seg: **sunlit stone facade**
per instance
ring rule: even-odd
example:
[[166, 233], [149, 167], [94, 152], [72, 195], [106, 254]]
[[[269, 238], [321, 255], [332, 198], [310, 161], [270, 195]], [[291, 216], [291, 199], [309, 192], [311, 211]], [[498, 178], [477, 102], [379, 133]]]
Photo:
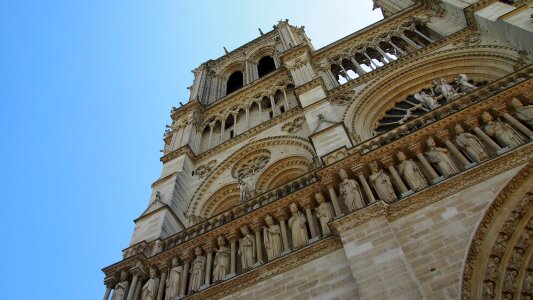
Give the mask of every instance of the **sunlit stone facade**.
[[382, 9], [385, 19], [320, 49], [314, 49], [303, 29], [282, 21], [256, 39], [219, 58], [205, 62], [195, 69], [188, 103], [171, 110], [171, 123], [165, 133], [161, 176], [152, 185], [152, 193], [145, 211], [138, 216], [130, 245], [123, 250], [123, 259], [103, 269], [107, 289], [103, 300], [254, 299], [529, 299], [533, 296], [532, 245], [533, 153], [533, 9], [528, 1], [422, 0], [374, 0], [376, 9]]

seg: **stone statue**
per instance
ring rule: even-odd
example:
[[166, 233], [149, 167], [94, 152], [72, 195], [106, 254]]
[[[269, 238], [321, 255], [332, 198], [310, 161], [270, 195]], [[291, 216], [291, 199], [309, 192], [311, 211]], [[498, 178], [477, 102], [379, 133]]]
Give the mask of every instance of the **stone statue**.
[[317, 212], [316, 215], [319, 218], [322, 232], [323, 236], [326, 236], [330, 234], [330, 230], [328, 226], [328, 222], [332, 220], [334, 217], [333, 209], [331, 203], [327, 202], [326, 201], [324, 197], [321, 193], [317, 193], [316, 192], [315, 197], [316, 200], [319, 205], [316, 209]]
[[455, 140], [456, 144], [473, 160], [478, 163], [486, 160], [490, 158], [483, 146], [480, 140], [474, 135], [470, 133], [464, 131], [463, 127], [459, 124], [455, 124], [455, 129], [456, 135]]
[[524, 142], [522, 138], [509, 124], [505, 123], [498, 119], [495, 121], [489, 112], [485, 112], [482, 114], [482, 118], [486, 125], [485, 124], [484, 130], [486, 134], [496, 139], [496, 140], [501, 146], [513, 148], [520, 145]]
[[157, 273], [155, 268], [151, 267], [149, 271], [149, 275], [150, 277], [146, 282], [142, 288], [141, 299], [144, 300], [155, 300], [156, 298], [156, 294], [158, 290], [159, 283], [159, 279], [157, 278], [156, 277]]
[[506, 273], [505, 280], [505, 289], [508, 290], [514, 290], [516, 287], [516, 281], [517, 271], [512, 269], [508, 269]]
[[415, 99], [416, 99], [424, 104], [429, 110], [433, 110], [438, 107], [440, 107], [440, 105], [437, 101], [437, 100], [433, 98], [434, 97], [428, 94], [423, 91], [419, 92], [421, 93], [415, 93], [414, 95]]
[[460, 74], [454, 79], [455, 83], [460, 87], [462, 93], [468, 93], [474, 90], [476, 87], [472, 84], [468, 82], [468, 78], [466, 74]]
[[242, 269], [244, 270], [252, 268], [254, 264], [256, 252], [256, 248], [254, 236], [250, 233], [249, 229], [245, 226], [241, 227], [241, 232], [243, 236], [240, 240], [239, 248], [238, 252], [241, 256]]
[[524, 253], [524, 250], [521, 248], [515, 248], [515, 250], [512, 255], [511, 258], [510, 264], [513, 266], [517, 267], [521, 267], [520, 266], [522, 260], [522, 257]]
[[273, 259], [277, 258], [281, 255], [282, 249], [281, 230], [279, 225], [274, 224], [273, 218], [269, 214], [265, 218], [265, 222], [267, 226], [263, 226], [263, 239], [267, 255], [269, 261]]
[[201, 255], [202, 251], [200, 247], [196, 247], [195, 252], [196, 257], [193, 261], [191, 267], [190, 273], [189, 288], [189, 292], [194, 292], [199, 291], [204, 282], [205, 271], [206, 263], [206, 257]]
[[179, 259], [176, 258], [172, 259], [172, 267], [169, 272], [169, 274], [166, 280], [166, 293], [165, 300], [173, 300], [178, 296], [181, 277], [183, 272], [183, 268], [182, 266], [178, 266], [178, 260]]
[[399, 162], [398, 168], [399, 172], [403, 177], [411, 188], [415, 191], [419, 191], [427, 187], [428, 183], [424, 175], [418, 166], [413, 160], [407, 159], [406, 155], [402, 152], [398, 152], [397, 157]]
[[449, 101], [454, 99], [461, 95], [450, 85], [442, 78], [438, 79], [440, 80], [433, 80], [434, 90], [439, 93], [443, 96]]
[[516, 117], [521, 121], [525, 123], [531, 128], [533, 128], [533, 105], [528, 105], [524, 106], [521, 101], [515, 98], [514, 97], [511, 101], [511, 105], [512, 105], [516, 112]]
[[225, 278], [228, 272], [230, 256], [230, 249], [226, 246], [226, 242], [223, 236], [218, 236], [217, 242], [219, 247], [216, 251], [214, 261], [213, 278], [213, 282], [221, 281]]
[[122, 271], [120, 275], [120, 281], [115, 287], [111, 300], [126, 300], [126, 296], [128, 291], [129, 286], [129, 282], [127, 281], [127, 277], [128, 275], [126, 271]]
[[239, 199], [241, 203], [244, 202], [250, 198], [250, 189], [248, 185], [243, 179], [239, 178], [238, 178], [240, 194], [240, 199]]
[[434, 139], [430, 137], [427, 139], [426, 143], [428, 147], [428, 151], [425, 154], [429, 161], [433, 163], [444, 177], [448, 177], [453, 175], [459, 173], [460, 171], [455, 164], [453, 160], [449, 154], [447, 149], [443, 148], [437, 147]]
[[305, 216], [300, 212], [296, 204], [297, 203], [291, 203], [290, 208], [292, 215], [289, 219], [288, 224], [291, 229], [293, 245], [293, 249], [297, 249], [307, 245], [308, 243], [308, 233], [306, 225], [307, 220]]
[[495, 280], [498, 278], [499, 274], [498, 265], [500, 261], [500, 258], [496, 256], [491, 256], [487, 265], [486, 274], [486, 276], [490, 279]]
[[370, 175], [369, 179], [377, 194], [380, 199], [386, 202], [391, 202], [398, 199], [396, 195], [389, 176], [380, 169], [375, 161], [370, 163], [370, 166], [372, 174]]
[[495, 295], [494, 290], [494, 283], [490, 281], [485, 281], [483, 287], [483, 295], [484, 293], [483, 299], [493, 299]]
[[526, 276], [524, 280], [523, 287], [524, 291], [533, 291], [533, 273], [530, 271], [526, 273]]
[[342, 195], [347, 206], [349, 211], [361, 208], [365, 206], [363, 198], [359, 184], [354, 180], [348, 178], [348, 175], [344, 169], [339, 170], [339, 175], [342, 181], [339, 185], [340, 196]]

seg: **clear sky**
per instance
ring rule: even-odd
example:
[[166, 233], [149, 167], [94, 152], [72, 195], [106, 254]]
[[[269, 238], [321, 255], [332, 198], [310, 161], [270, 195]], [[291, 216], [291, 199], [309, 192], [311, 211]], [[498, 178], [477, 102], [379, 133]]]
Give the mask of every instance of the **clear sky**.
[[278, 20], [288, 18], [293, 25], [305, 25], [306, 31], [317, 49], [380, 19], [379, 10], [372, 12], [372, 0], [284, 1], [280, 0], [258, 1], [163, 1], [62, 1], [58, 0], [40, 1], [0, 1], [0, 69], [1, 187], [0, 260], [1, 264], [0, 299], [101, 299], [104, 293], [103, 274], [100, 269], [121, 259], [121, 250], [127, 247], [134, 227], [133, 221], [146, 207], [150, 192], [150, 184], [158, 178], [161, 167], [160, 160], [164, 127], [169, 121], [170, 108], [188, 100], [188, 87], [192, 82], [191, 70], [204, 61], [222, 56], [224, 47], [232, 50], [258, 36], [258, 26], [267, 33]]

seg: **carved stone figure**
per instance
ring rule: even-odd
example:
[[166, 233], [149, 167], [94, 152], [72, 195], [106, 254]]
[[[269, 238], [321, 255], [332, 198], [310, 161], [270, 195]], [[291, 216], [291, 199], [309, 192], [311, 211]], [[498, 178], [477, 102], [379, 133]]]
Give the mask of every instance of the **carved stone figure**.
[[265, 218], [265, 222], [267, 226], [263, 226], [263, 239], [267, 255], [269, 261], [278, 257], [281, 255], [282, 249], [281, 231], [280, 226], [275, 224], [271, 216], [267, 215]]
[[531, 271], [528, 271], [524, 280], [523, 286], [523, 290], [525, 291], [533, 291], [533, 275]]
[[501, 146], [513, 148], [520, 145], [524, 142], [522, 138], [509, 124], [505, 123], [498, 119], [495, 121], [489, 112], [485, 112], [482, 114], [482, 118], [486, 125], [485, 124], [484, 130], [486, 134], [496, 139], [496, 140]]
[[486, 271], [486, 277], [492, 280], [496, 280], [498, 278], [499, 274], [498, 265], [500, 261], [500, 258], [496, 256], [491, 256], [488, 263]]
[[398, 199], [393, 187], [389, 176], [380, 169], [375, 161], [370, 163], [370, 166], [372, 174], [370, 175], [369, 179], [377, 194], [380, 199], [386, 202], [391, 202]]
[[450, 85], [442, 78], [438, 79], [440, 80], [434, 80], [433, 82], [435, 89], [434, 87], [435, 92], [441, 93], [441, 95], [445, 97], [448, 101], [452, 100], [460, 96], [460, 94]]
[[334, 217], [333, 209], [331, 203], [327, 202], [326, 201], [324, 197], [321, 193], [316, 193], [315, 198], [319, 205], [316, 209], [317, 212], [316, 215], [319, 218], [322, 232], [323, 236], [326, 236], [330, 234], [330, 230], [328, 226], [328, 222], [332, 220]]
[[455, 124], [455, 130], [456, 134], [455, 141], [460, 148], [464, 150], [467, 155], [473, 160], [479, 163], [486, 160], [490, 158], [479, 139], [474, 135], [470, 133], [464, 131], [463, 127], [459, 124]]
[[506, 248], [506, 244], [509, 237], [505, 234], [499, 234], [495, 244], [493, 248], [493, 254], [501, 258], [502, 257], [504, 253]]
[[252, 268], [254, 264], [255, 258], [256, 248], [254, 236], [250, 233], [249, 229], [245, 226], [241, 227], [241, 232], [243, 236], [240, 240], [239, 248], [238, 253], [241, 257], [242, 269], [246, 270]]
[[248, 185], [243, 179], [239, 178], [238, 178], [240, 194], [240, 199], [239, 199], [241, 203], [244, 202], [249, 199], [250, 195], [250, 189]]
[[460, 171], [456, 166], [449, 154], [447, 149], [436, 146], [435, 140], [431, 137], [427, 139], [426, 143], [428, 147], [428, 151], [425, 154], [429, 161], [433, 163], [444, 177], [448, 177], [460, 172]]
[[476, 87], [472, 84], [468, 82], [468, 78], [466, 74], [459, 74], [454, 80], [455, 82], [459, 87], [463, 93], [468, 93], [475, 89]]
[[524, 106], [521, 101], [515, 98], [514, 97], [511, 101], [511, 105], [512, 105], [516, 112], [516, 117], [520, 120], [527, 124], [529, 127], [533, 128], [533, 105], [528, 105]]
[[230, 249], [226, 246], [226, 242], [223, 236], [218, 236], [217, 242], [219, 247], [216, 251], [214, 261], [213, 278], [213, 282], [221, 281], [225, 278], [228, 272], [230, 255]]
[[438, 107], [440, 107], [440, 105], [436, 99], [432, 96], [428, 94], [423, 91], [414, 94], [415, 99], [416, 99], [424, 104], [429, 110], [433, 110]]
[[506, 271], [505, 282], [505, 290], [509, 291], [513, 291], [516, 287], [516, 279], [517, 271], [515, 270], [510, 270], [508, 269], [507, 273]]
[[524, 254], [524, 250], [521, 248], [516, 248], [511, 257], [511, 261], [510, 263], [512, 266], [519, 267], [521, 263], [523, 254]]
[[127, 279], [128, 274], [124, 271], [122, 271], [120, 277], [120, 281], [115, 287], [111, 300], [125, 300], [128, 291], [129, 285], [129, 283]]
[[149, 271], [149, 275], [150, 277], [146, 282], [142, 288], [141, 299], [144, 300], [155, 300], [159, 284], [159, 280], [160, 279], [156, 278], [157, 272], [156, 274], [156, 269], [152, 267]]
[[349, 211], [364, 207], [365, 206], [363, 198], [359, 184], [353, 179], [349, 179], [348, 175], [344, 169], [339, 170], [339, 175], [342, 181], [339, 185], [340, 196], [342, 195], [347, 206]]
[[424, 175], [416, 163], [412, 160], [407, 158], [403, 152], [398, 152], [397, 157], [400, 163], [399, 162], [398, 168], [399, 172], [403, 177], [411, 188], [415, 191], [419, 191], [427, 187], [428, 183]]
[[485, 281], [483, 285], [483, 292], [484, 296], [483, 299], [493, 299], [495, 295], [494, 294], [494, 283], [490, 281]]
[[308, 244], [308, 233], [306, 225], [307, 220], [305, 216], [300, 212], [296, 204], [292, 203], [290, 206], [290, 210], [292, 215], [289, 219], [288, 224], [291, 229], [293, 245], [293, 248], [296, 249], [300, 248]]
[[183, 270], [183, 266], [178, 266], [178, 260], [179, 259], [175, 258], [172, 261], [172, 267], [169, 272], [169, 274], [166, 280], [166, 293], [165, 300], [173, 300], [178, 296], [181, 277], [182, 277]]
[[201, 255], [202, 251], [200, 247], [196, 247], [195, 252], [196, 257], [193, 261], [191, 267], [190, 274], [189, 288], [189, 292], [194, 292], [199, 291], [204, 282], [205, 269], [206, 265], [206, 257]]

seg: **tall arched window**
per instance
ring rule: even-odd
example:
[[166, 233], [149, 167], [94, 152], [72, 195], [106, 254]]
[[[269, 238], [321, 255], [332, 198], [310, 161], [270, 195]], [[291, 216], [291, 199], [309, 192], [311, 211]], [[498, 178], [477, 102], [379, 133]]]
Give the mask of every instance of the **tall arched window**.
[[226, 94], [229, 94], [243, 87], [243, 73], [240, 71], [236, 71], [230, 75], [228, 79], [227, 84]]
[[260, 78], [272, 72], [276, 69], [275, 65], [274, 60], [273, 58], [269, 56], [264, 56], [266, 57], [261, 58], [258, 63], [258, 74], [259, 78]]

